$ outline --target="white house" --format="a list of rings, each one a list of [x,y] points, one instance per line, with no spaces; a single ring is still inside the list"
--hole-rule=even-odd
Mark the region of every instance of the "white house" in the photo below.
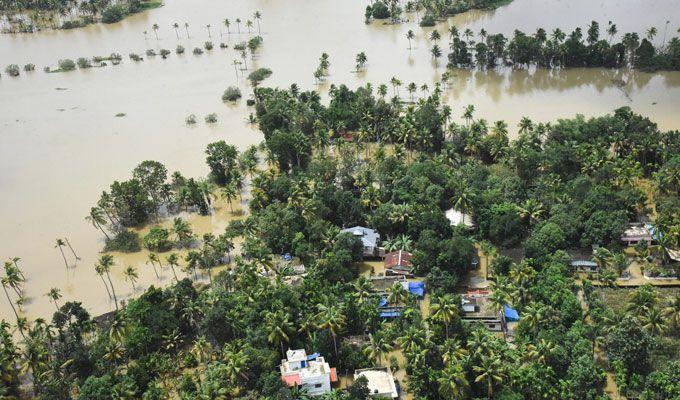
[[[444,212],[446,217],[450,221],[450,225],[453,226],[463,225],[469,228],[473,228],[474,224],[473,220],[471,216],[455,209],[452,208]]]
[[[280,368],[282,379],[289,387],[298,386],[307,390],[308,394],[314,396],[323,394],[331,391],[331,383],[337,381],[337,373],[335,368],[331,368],[324,358],[317,353],[307,356],[305,349],[289,350],[286,353],[287,359],[282,361]]]
[[[365,377],[367,380],[367,385],[371,396],[374,397],[392,398],[394,399],[399,397],[394,378],[388,368],[381,367],[383,368],[372,368],[357,370],[355,371],[354,376],[355,381],[361,377]]]

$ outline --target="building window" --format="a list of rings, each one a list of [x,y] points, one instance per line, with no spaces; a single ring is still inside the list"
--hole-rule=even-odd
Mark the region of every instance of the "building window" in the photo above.
[[[319,383],[320,384],[315,384],[315,388],[321,388],[323,385]]]
[[[495,329],[496,325],[495,327],[495,324],[489,324],[489,329]]]

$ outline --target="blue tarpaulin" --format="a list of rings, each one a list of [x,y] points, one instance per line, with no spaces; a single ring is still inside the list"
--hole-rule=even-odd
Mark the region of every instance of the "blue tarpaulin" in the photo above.
[[[385,297],[381,297],[379,303],[379,307],[383,307],[387,306],[387,298]]]
[[[519,315],[517,311],[509,306],[510,305],[504,305],[504,312],[506,320],[511,321],[519,321]]]
[[[409,285],[409,292],[415,295],[421,300],[424,296],[425,290],[425,286],[424,282],[418,281],[414,282],[409,282],[408,287]]]
[[[381,318],[395,318],[400,316],[401,315],[401,311],[383,311],[378,313]]]
[[[320,357],[320,353],[317,352],[307,356],[307,360],[309,361],[314,360],[319,357]]]

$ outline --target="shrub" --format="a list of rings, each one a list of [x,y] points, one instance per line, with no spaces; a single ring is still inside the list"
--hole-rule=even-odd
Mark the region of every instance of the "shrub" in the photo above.
[[[176,48],[176,54],[182,54],[185,52],[185,48],[182,45],[178,45]]]
[[[142,60],[141,56],[135,53],[130,53],[129,56],[129,58],[133,61],[137,62]]]
[[[82,57],[81,57],[77,59],[77,63],[78,67],[82,69],[85,68],[89,68],[92,66],[90,60],[86,58]]]
[[[49,73],[51,72],[51,68],[49,66],[45,66],[43,69],[44,72]]]
[[[118,53],[114,53],[116,52],[110,54],[109,59],[114,62],[118,62],[122,60],[122,56]]]
[[[209,51],[213,49],[214,46],[212,42],[210,41],[206,41],[204,44],[204,48]]]
[[[105,252],[116,251],[127,253],[137,252],[141,250],[140,241],[139,235],[136,232],[125,229],[119,233],[111,239],[107,239],[104,249]]]
[[[247,46],[248,45],[244,42],[241,42],[233,46],[234,50],[236,50],[241,51],[246,50]]]
[[[15,64],[11,64],[6,67],[5,72],[9,75],[13,77],[19,76],[20,72],[19,66]]]
[[[65,71],[71,71],[75,70],[76,66],[75,62],[73,60],[67,59],[63,59],[58,61],[58,65],[60,70]]]
[[[79,28],[85,26],[85,22],[78,20],[74,20],[76,21],[66,21],[62,23],[61,29],[66,29],[64,30]]]
[[[223,49],[227,49],[228,47],[228,45],[226,43],[222,42],[220,44],[220,48]]]
[[[211,113],[205,116],[205,122],[210,124],[218,122],[217,121],[217,114],[215,113]]]
[[[222,96],[222,100],[226,102],[227,101],[235,101],[240,98],[242,97],[241,91],[238,87],[230,86],[224,91],[224,92]]]
[[[258,68],[258,69],[252,72],[248,75],[248,81],[249,79],[254,86],[255,86],[265,79],[272,75],[272,73],[271,69],[265,68]]]
[[[114,4],[106,7],[102,12],[102,23],[113,23],[121,21],[127,14],[128,12],[127,8],[121,4]]]
[[[190,115],[186,117],[185,121],[187,125],[191,125],[196,124],[196,117],[194,114],[190,114]]]
[[[34,71],[35,69],[35,65],[31,63],[27,63],[29,64],[25,64],[23,68],[26,72]]]
[[[431,27],[435,26],[436,20],[434,16],[430,14],[426,14],[421,18],[420,25],[422,27]]]
[[[171,249],[172,245],[171,241],[169,239],[169,232],[167,229],[157,226],[151,228],[149,232],[143,237],[144,245],[148,250],[152,251],[163,252],[167,251]]]
[[[203,54],[203,50],[201,48],[197,47],[196,46],[193,50],[193,54],[198,55],[199,55]]]
[[[151,57],[156,56],[156,54],[155,50],[151,49],[147,49],[149,50],[146,50],[146,53],[147,57]]]
[[[261,36],[255,36],[249,40],[247,46],[250,51],[253,52],[262,44],[263,40]]]
[[[167,58],[167,57],[171,52],[169,50],[165,49],[161,49],[160,52],[160,54],[163,59]]]

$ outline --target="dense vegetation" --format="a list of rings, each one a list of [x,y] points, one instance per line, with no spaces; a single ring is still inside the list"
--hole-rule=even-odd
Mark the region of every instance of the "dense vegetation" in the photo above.
[[[418,399],[469,398],[526,399],[604,399],[605,370],[616,371],[632,393],[644,393],[645,398],[678,398],[677,353],[661,363],[652,364],[649,349],[665,337],[678,338],[678,302],[667,304],[644,297],[630,317],[608,318],[612,313],[598,305],[593,286],[584,282],[584,293],[591,312],[585,313],[577,295],[581,287],[568,264],[570,248],[595,245],[618,251],[618,237],[627,224],[651,214],[666,243],[646,249],[658,264],[666,267],[665,246],[678,246],[680,219],[678,215],[680,132],[660,132],[653,122],[622,107],[610,115],[586,120],[582,116],[545,125],[522,119],[517,140],[509,142],[507,124],[475,119],[472,105],[463,110],[461,123],[453,122],[452,110],[441,104],[439,87],[412,105],[384,98],[388,88],[367,86],[356,89],[331,86],[329,104],[322,104],[318,92],[300,92],[295,84],[289,89],[255,88],[256,116],[265,139],[260,149],[251,148],[242,153],[224,142],[210,143],[205,152],[210,175],[199,182],[176,173],[169,179],[164,165],[150,160],[139,164],[128,181],[113,182],[89,217],[105,233],[156,221],[160,214],[186,209],[210,214],[210,193],[217,190],[235,199],[239,180],[249,177],[252,185],[249,216],[232,222],[221,236],[181,237],[185,229],[152,229],[143,243],[158,252],[193,241],[191,256],[175,261],[189,276],[229,262],[229,269],[218,273],[207,287],[183,278],[167,289],[151,288],[112,315],[94,322],[79,303],[62,304],[50,323],[40,320],[30,325],[18,315],[19,344],[13,342],[9,324],[2,324],[0,351],[4,396],[18,396],[20,377],[29,375],[36,397],[46,399],[166,399],[172,394],[184,399],[302,399],[306,394],[283,386],[276,367],[286,346],[320,352],[341,372],[381,363],[406,370],[406,387]],[[361,261],[361,242],[339,229],[359,224],[375,227],[391,247],[412,250],[417,273],[426,279],[431,303],[430,314],[424,314],[417,300],[397,285],[388,291],[388,301],[406,307],[401,317],[387,323],[380,322],[369,280],[358,276],[357,262]],[[493,258],[492,303],[497,310],[511,302],[521,316],[512,345],[481,328],[462,323],[458,290],[471,266],[475,243]],[[287,283],[290,271],[277,267],[280,253],[300,257],[308,273],[297,287]],[[453,206],[474,216],[475,228],[451,227],[443,211]],[[368,394],[360,381],[348,390],[328,393],[326,399],[365,400]],[[4,288],[21,287],[20,269],[10,261]],[[344,340],[347,336],[368,334],[368,344],[357,348]],[[244,237],[241,252],[231,263],[230,245],[236,236]],[[507,247],[521,249],[526,257],[514,261],[502,254]],[[391,349],[405,354],[406,366],[388,360]],[[104,276],[115,265],[105,254],[98,264]],[[595,363],[596,343],[610,356],[604,364]],[[648,182],[656,193],[650,200],[639,183]],[[602,342],[600,332],[610,332]]]
[[[372,19],[381,20],[389,18],[392,23],[400,22],[403,11],[419,13],[423,9],[425,14],[419,22],[421,26],[434,26],[436,21],[461,13],[474,9],[493,9],[513,1],[511,0],[467,0],[463,1],[447,0],[410,0],[406,2],[403,9],[399,1],[393,0],[379,0],[371,2],[372,4],[366,7],[365,14],[365,19],[367,23]]]

